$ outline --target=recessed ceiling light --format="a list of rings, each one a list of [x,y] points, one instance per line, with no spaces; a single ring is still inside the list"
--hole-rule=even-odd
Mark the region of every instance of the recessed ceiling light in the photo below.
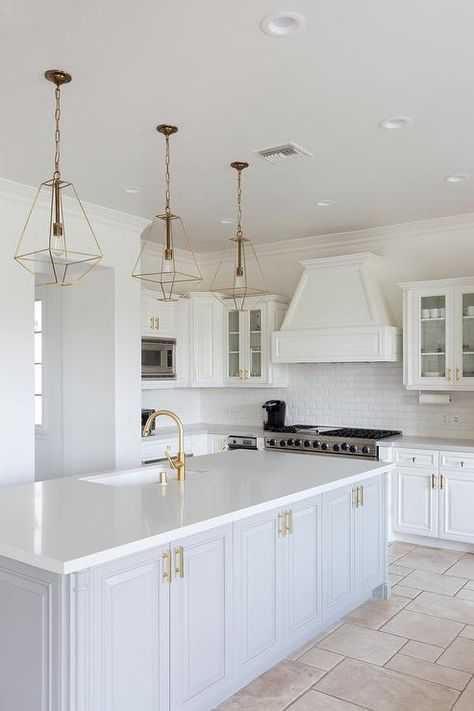
[[[136,194],[140,193],[142,189],[140,186],[132,185],[128,185],[123,188],[126,193],[131,194]]]
[[[467,174],[457,173],[459,174],[454,174],[448,175],[443,178],[444,181],[448,183],[460,183],[465,181],[469,179],[471,175]]]
[[[412,123],[413,119],[408,116],[395,116],[383,120],[378,123],[379,127],[383,129],[389,130],[393,130],[402,128],[407,126]]]
[[[233,224],[235,223],[235,219],[233,218],[222,218],[221,221],[222,224]]]
[[[333,200],[327,199],[323,200],[319,200],[316,204],[317,207],[325,208],[334,206],[337,203]]]
[[[262,31],[271,36],[284,36],[304,29],[306,25],[306,20],[301,14],[287,11],[289,12],[283,12],[273,13],[265,17],[261,22],[261,27]]]

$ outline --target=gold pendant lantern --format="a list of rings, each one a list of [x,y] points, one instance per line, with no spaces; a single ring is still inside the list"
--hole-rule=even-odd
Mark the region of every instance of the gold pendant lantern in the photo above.
[[[242,171],[250,165],[246,162],[236,161],[230,164],[237,172],[237,227],[236,236],[231,239],[235,244],[234,258],[231,258],[228,252],[222,254],[210,286],[210,291],[214,293],[220,300],[227,299],[226,307],[237,310],[245,310],[247,297],[260,297],[269,293],[261,265],[251,240],[244,236],[242,228],[242,194],[241,183]]]
[[[55,84],[55,148],[53,177],[39,186],[18,243],[14,259],[33,274],[38,284],[49,285],[69,286],[74,284],[86,275],[102,258],[102,253],[89,220],[73,184],[62,178],[60,170],[60,151],[61,85],[71,82],[72,76],[63,70],[47,70],[44,77]]]
[[[202,280],[201,272],[189,238],[181,218],[171,212],[170,203],[170,157],[169,138],[179,130],[176,126],[161,124],[156,128],[158,132],[165,136],[165,212],[155,216],[145,232],[140,252],[132,273],[133,277],[140,280],[145,288],[155,291],[157,300],[162,301],[171,301],[180,299],[184,294],[198,288]],[[158,258],[156,254],[157,245],[159,250]]]

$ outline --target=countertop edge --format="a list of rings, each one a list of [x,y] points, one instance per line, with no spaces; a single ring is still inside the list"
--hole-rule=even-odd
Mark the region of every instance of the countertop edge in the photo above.
[[[330,491],[392,471],[395,467],[394,463],[380,462],[380,467],[365,472],[343,477],[337,480],[294,492],[290,494],[263,502],[235,511],[217,516],[185,526],[107,549],[67,561],[61,561],[31,554],[21,549],[17,549],[0,543],[0,556],[60,575],[67,575],[91,568],[168,543],[227,524],[282,506]]]

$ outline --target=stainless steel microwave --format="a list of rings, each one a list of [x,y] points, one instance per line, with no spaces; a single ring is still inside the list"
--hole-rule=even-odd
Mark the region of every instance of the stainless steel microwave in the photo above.
[[[141,359],[143,379],[176,379],[176,341],[172,339],[142,338],[142,352]]]

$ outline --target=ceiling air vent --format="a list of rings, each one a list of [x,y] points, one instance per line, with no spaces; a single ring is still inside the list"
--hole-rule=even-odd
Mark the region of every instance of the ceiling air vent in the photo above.
[[[312,157],[312,153],[291,142],[286,144],[262,149],[255,151],[267,161],[273,164],[278,163],[297,157]]]

